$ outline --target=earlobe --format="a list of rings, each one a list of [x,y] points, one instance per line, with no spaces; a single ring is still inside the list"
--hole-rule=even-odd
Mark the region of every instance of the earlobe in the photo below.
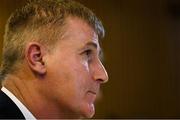
[[[26,48],[25,55],[26,55],[26,59],[31,70],[37,74],[41,74],[41,75],[46,73],[46,68],[43,57],[44,57],[45,53],[44,47],[40,44],[36,42],[32,42],[28,44]]]

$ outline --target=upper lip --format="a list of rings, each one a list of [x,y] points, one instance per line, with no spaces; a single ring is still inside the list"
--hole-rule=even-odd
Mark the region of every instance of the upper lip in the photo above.
[[[96,85],[98,86],[95,86],[89,89],[88,92],[92,93],[93,94],[97,95],[99,91],[99,87],[101,86]]]

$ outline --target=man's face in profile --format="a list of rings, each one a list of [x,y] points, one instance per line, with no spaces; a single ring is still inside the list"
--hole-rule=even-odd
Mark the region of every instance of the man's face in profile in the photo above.
[[[98,36],[90,26],[86,23],[78,18],[69,17],[65,26],[65,33],[62,38],[62,39],[58,41],[56,46],[53,51],[48,55],[46,60],[47,74],[47,79],[44,83],[44,88],[42,88],[42,94],[49,100],[56,104],[61,111],[67,113],[67,116],[74,117],[86,117],[90,118],[95,114],[94,103],[100,88],[100,84],[106,82],[108,78],[106,71],[103,66],[99,58],[100,51],[101,51],[98,40]],[[46,107],[50,110],[51,108]]]

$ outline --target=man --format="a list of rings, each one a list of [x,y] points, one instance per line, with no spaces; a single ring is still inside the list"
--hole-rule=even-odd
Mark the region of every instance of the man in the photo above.
[[[45,118],[90,118],[95,114],[94,103],[100,88],[100,84],[107,82],[108,78],[107,74],[100,60],[101,49],[99,43],[99,39],[103,38],[104,34],[104,29],[100,21],[89,9],[78,3],[71,0],[35,0],[29,2],[22,8],[14,12],[10,17],[7,23],[4,38],[3,57],[1,75],[2,83],[2,87],[0,95],[0,118],[42,119]]]

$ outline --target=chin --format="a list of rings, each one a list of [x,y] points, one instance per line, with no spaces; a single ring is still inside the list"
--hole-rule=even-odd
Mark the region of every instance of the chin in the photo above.
[[[89,114],[91,113],[85,113],[79,118],[85,119],[85,118],[89,119],[93,117],[94,115],[94,113]]]
[[[86,119],[87,118],[92,118],[93,117],[95,113],[87,115]]]
[[[89,106],[91,105],[86,105],[86,107],[82,110],[83,112],[82,116],[84,117],[82,118],[92,118],[94,116],[95,112],[95,110],[94,105]]]

